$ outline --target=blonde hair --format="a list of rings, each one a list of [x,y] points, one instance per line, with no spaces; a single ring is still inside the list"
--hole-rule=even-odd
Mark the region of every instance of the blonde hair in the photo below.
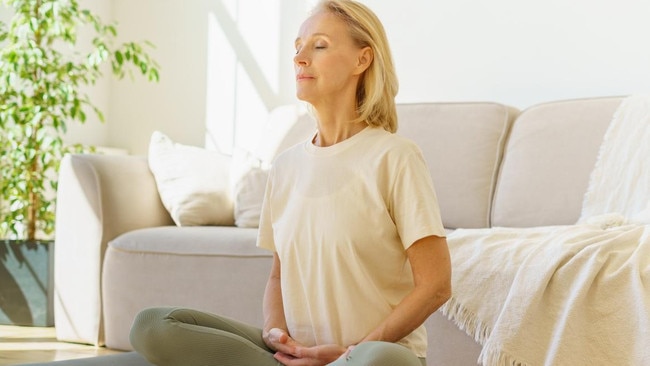
[[[357,87],[356,98],[358,118],[355,122],[364,121],[371,126],[381,127],[390,132],[395,133],[398,127],[395,97],[398,91],[398,82],[386,34],[383,25],[373,11],[361,3],[351,0],[322,0],[316,5],[314,12],[320,10],[327,11],[337,16],[347,24],[351,36],[359,47],[370,47],[373,52],[373,60],[362,76]]]

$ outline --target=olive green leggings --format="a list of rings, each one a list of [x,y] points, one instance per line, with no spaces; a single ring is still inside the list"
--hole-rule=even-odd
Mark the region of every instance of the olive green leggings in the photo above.
[[[195,310],[182,308],[148,308],[138,314],[131,329],[130,340],[133,347],[150,362],[160,366],[282,366],[273,356],[273,351],[266,346],[262,338],[262,330],[227,318]],[[401,345],[385,342],[364,342],[353,349],[348,360],[337,360],[329,365],[366,366],[426,366],[425,360],[417,358],[411,351]]]

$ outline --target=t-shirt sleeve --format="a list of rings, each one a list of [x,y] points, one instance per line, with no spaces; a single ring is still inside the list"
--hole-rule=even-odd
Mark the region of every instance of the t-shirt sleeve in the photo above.
[[[272,214],[271,205],[273,186],[274,169],[272,167],[268,178],[261,210],[259,227],[257,241],[257,247],[270,250],[275,252],[276,250],[274,239],[272,223]]]
[[[414,144],[410,150],[398,158],[391,194],[391,213],[404,247],[408,248],[416,241],[422,238],[433,235],[442,237],[446,236],[442,222],[437,198],[430,173],[428,169],[421,150]]]

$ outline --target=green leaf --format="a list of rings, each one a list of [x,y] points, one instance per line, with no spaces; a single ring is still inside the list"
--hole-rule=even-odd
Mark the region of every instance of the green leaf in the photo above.
[[[118,51],[116,51],[114,55],[115,57],[115,59],[119,65],[120,66],[124,65],[123,64],[124,58],[122,52]]]

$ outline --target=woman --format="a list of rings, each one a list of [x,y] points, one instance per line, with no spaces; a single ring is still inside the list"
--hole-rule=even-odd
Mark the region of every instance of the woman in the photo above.
[[[310,104],[317,121],[317,131],[313,138],[286,151],[277,158],[270,174],[263,206],[257,246],[274,251],[273,262],[264,297],[264,329],[259,329],[225,318],[188,309],[149,308],[139,314],[132,329],[131,340],[135,349],[158,365],[376,365],[425,365],[426,337],[423,322],[451,296],[449,254],[434,189],[421,153],[414,143],[396,135],[397,121],[394,99],[397,91],[397,81],[383,26],[368,7],[350,0],[320,1],[301,27],[296,42],[295,69],[298,98]]]

